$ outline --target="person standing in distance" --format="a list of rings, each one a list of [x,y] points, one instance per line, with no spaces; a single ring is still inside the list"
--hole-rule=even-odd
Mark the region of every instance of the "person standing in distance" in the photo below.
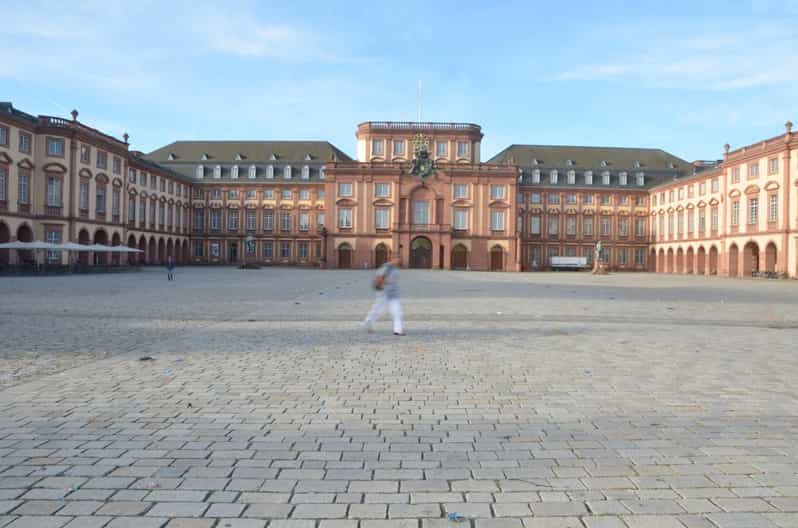
[[[404,335],[403,331],[402,310],[399,293],[399,274],[400,260],[398,256],[393,256],[389,261],[378,269],[374,281],[374,287],[377,292],[375,301],[362,325],[369,332],[373,331],[373,326],[377,319],[382,316],[387,309],[391,314],[393,321],[393,334],[399,336]]]
[[[170,281],[174,280],[174,262],[172,256],[167,257],[167,262],[166,266],[168,274],[168,280]]]

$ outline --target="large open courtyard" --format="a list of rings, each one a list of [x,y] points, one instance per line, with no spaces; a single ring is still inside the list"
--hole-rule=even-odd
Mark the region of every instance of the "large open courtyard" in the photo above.
[[[125,274],[0,279],[0,527],[322,528],[627,528],[798,527],[798,282],[636,274],[508,274],[402,271],[402,286],[407,336],[393,336],[387,319],[370,335],[357,326],[372,302],[371,271],[326,271],[279,268],[245,271],[228,268],[180,268],[173,283],[160,268]],[[449,512],[463,518],[448,522]]]

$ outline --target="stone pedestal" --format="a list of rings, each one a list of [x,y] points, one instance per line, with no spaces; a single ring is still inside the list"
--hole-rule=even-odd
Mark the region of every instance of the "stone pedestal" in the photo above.
[[[606,263],[597,261],[595,265],[594,264],[593,274],[602,275],[607,275],[608,273],[607,267]]]

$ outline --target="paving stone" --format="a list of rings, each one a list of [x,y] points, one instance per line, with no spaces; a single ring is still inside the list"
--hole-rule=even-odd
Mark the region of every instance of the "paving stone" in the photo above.
[[[79,516],[74,518],[66,524],[65,523],[64,528],[101,528],[107,525],[112,519],[109,517],[87,516]]]
[[[200,517],[208,507],[208,503],[194,502],[163,502],[154,504],[152,508],[146,513],[147,516],[160,517]]]
[[[204,514],[207,517],[220,517],[233,518],[241,515],[246,506],[245,504],[215,503],[216,504],[211,504]]]
[[[173,518],[166,524],[165,528],[212,528],[216,523],[216,519],[179,518]]]

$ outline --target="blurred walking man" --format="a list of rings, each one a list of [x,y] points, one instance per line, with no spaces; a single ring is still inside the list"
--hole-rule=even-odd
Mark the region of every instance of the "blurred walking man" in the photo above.
[[[373,331],[373,326],[377,319],[382,316],[387,309],[391,314],[393,321],[393,333],[398,336],[403,335],[402,308],[400,303],[399,288],[399,272],[400,260],[398,256],[393,256],[391,260],[378,269],[374,281],[374,287],[377,291],[376,298],[363,324],[364,328],[369,332]]]

